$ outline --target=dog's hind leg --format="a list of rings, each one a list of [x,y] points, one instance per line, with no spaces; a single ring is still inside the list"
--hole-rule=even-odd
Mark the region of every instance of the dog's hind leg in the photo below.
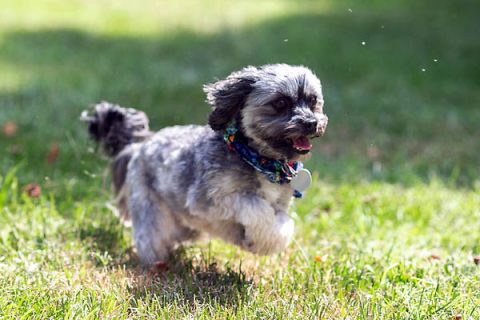
[[[119,217],[124,224],[128,226],[131,225],[130,217],[128,209],[128,190],[126,182],[127,173],[129,161],[131,160],[132,156],[136,149],[138,149],[139,144],[130,144],[123,150],[113,159],[111,163],[112,181],[113,190],[115,195],[115,200],[118,210],[114,213],[118,213]]]
[[[127,179],[128,191],[128,208],[132,222],[134,239],[138,254],[142,263],[147,266],[153,265],[157,262],[167,260],[170,253],[178,243],[178,234],[182,232],[182,227],[174,218],[169,208],[162,201],[153,189],[149,177],[148,171],[140,162],[139,158],[133,157],[129,166]]]
[[[174,236],[175,230],[177,227],[175,223],[171,218],[169,212],[154,202],[148,196],[140,198],[130,198],[129,207],[132,219],[135,245],[142,264],[149,266],[154,264],[155,262],[167,260],[169,254],[174,247],[176,243]]]

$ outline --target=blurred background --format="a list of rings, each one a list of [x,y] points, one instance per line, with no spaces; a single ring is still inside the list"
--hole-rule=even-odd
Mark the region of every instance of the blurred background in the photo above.
[[[480,2],[476,0],[448,1],[399,1],[298,0],[177,1],[51,0],[0,0],[0,123],[3,131],[0,135],[0,175],[17,166],[17,176],[23,184],[35,182],[57,195],[70,190],[74,196],[98,191],[103,179],[91,179],[104,176],[104,162],[93,153],[83,125],[78,120],[80,112],[91,104],[104,100],[144,110],[150,117],[153,130],[175,124],[206,123],[209,111],[201,86],[245,66],[282,62],[308,66],[319,76],[323,85],[327,112],[330,121],[326,136],[316,141],[312,159],[305,165],[317,172],[319,179],[327,181],[381,180],[405,185],[440,180],[457,187],[478,187],[480,160],[480,18]]]

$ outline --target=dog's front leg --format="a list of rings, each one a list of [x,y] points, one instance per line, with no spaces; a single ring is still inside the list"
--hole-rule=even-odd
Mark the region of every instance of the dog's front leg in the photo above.
[[[234,215],[234,219],[244,227],[244,238],[241,243],[241,247],[246,250],[257,254],[266,255],[277,253],[284,250],[292,238],[294,229],[294,223],[285,210],[275,208],[265,200],[256,196],[234,196],[226,200],[224,208],[230,213]]]
[[[196,227],[209,233],[213,236],[218,237],[226,241],[239,246],[246,250],[257,254],[266,255],[277,253],[285,249],[293,236],[294,226],[294,222],[288,215],[285,209],[276,209],[267,201],[255,195],[243,195],[233,194],[212,200],[214,200],[206,211],[200,206],[190,205],[190,212],[191,216],[188,220],[196,226]]]

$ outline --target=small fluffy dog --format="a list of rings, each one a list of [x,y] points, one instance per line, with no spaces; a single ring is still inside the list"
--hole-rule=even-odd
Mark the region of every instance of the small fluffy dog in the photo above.
[[[194,240],[206,235],[220,238],[253,253],[267,255],[279,252],[287,246],[293,234],[294,224],[287,212],[293,195],[298,196],[302,193],[291,183],[302,169],[300,159],[311,150],[310,139],[324,134],[328,120],[323,111],[324,102],[319,79],[306,67],[277,64],[258,67],[247,67],[230,75],[226,79],[204,86],[208,103],[214,108],[208,119],[209,126],[188,125],[168,127],[154,133],[149,130],[147,116],[139,110],[124,108],[104,102],[94,106],[92,113],[84,112],[81,118],[88,123],[90,136],[102,146],[106,154],[111,157],[112,179],[120,214],[124,221],[132,223],[135,244],[142,263],[148,266],[167,258],[172,249],[184,242]],[[297,185],[308,186],[310,176],[303,175]]]

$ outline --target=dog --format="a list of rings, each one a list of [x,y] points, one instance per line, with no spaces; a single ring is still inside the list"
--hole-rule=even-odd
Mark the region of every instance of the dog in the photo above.
[[[150,130],[147,116],[140,111],[103,102],[82,113],[82,120],[87,122],[90,135],[111,159],[112,182],[121,218],[124,222],[132,224],[134,241],[141,261],[147,267],[167,259],[172,250],[183,243],[207,237],[220,238],[245,250],[260,255],[269,255],[281,252],[289,243],[294,233],[294,222],[288,214],[288,208],[294,196],[301,196],[301,190],[295,190],[293,183],[300,173],[304,174],[299,185],[309,185],[309,174],[304,172],[301,162],[312,148],[310,140],[325,134],[328,118],[323,111],[324,102],[320,80],[307,67],[282,64],[273,64],[259,67],[249,66],[231,74],[225,79],[204,86],[208,104],[212,107],[207,126],[191,125],[167,127],[155,133]]]

